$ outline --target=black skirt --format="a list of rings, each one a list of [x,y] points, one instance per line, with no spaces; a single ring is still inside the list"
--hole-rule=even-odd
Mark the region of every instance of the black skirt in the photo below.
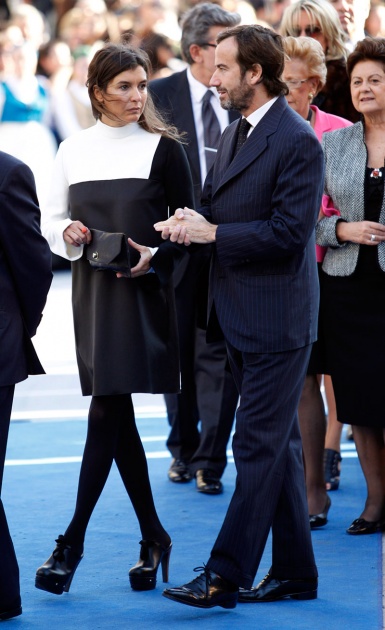
[[[385,427],[385,274],[380,272],[372,274],[356,273],[348,277],[333,277],[325,275],[323,282],[323,294],[321,319],[326,350],[336,400],[338,420],[343,423],[372,427]]]

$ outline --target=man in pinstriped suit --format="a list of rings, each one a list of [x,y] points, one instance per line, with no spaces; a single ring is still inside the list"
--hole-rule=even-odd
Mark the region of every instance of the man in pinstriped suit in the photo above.
[[[221,529],[203,573],[185,586],[166,589],[165,596],[181,603],[204,608],[219,606],[232,609],[238,601],[252,603],[273,601],[284,598],[313,599],[317,597],[317,571],[312,548],[302,462],[302,450],[297,414],[297,408],[312,343],[317,336],[318,284],[314,251],[314,233],[323,187],[323,158],[320,146],[310,126],[288,107],[285,99],[286,87],[280,80],[284,59],[280,35],[262,27],[253,25],[231,28],[217,37],[216,70],[210,83],[217,88],[223,108],[238,109],[243,116],[241,123],[232,123],[223,134],[216,161],[203,191],[204,204],[199,213],[187,208],[178,210],[175,217],[155,227],[180,244],[215,242],[210,275],[209,324],[217,317],[226,339],[230,362],[240,395],[233,449],[237,473],[236,487]],[[269,573],[255,588],[251,588],[271,529],[272,533],[272,561]],[[250,127],[245,143],[237,151],[238,129]]]

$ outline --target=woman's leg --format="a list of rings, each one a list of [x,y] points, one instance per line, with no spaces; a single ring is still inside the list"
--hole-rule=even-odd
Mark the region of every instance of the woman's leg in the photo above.
[[[120,414],[120,419],[117,444],[114,456],[118,469],[138,519],[143,540],[155,541],[164,547],[168,547],[171,541],[169,536],[161,524],[155,507],[148,472],[147,461],[141,440],[136,426],[131,396],[121,396],[123,407]]]
[[[343,424],[338,421],[337,416],[336,404],[331,377],[328,375],[324,375],[324,385],[328,411],[325,442],[324,465],[324,472],[326,487],[327,490],[337,490],[339,486],[341,463],[340,445],[342,432],[343,428]]]
[[[108,477],[113,461],[117,443],[120,417],[117,411],[117,400],[121,396],[99,396],[92,398],[89,412],[87,436],[83,456],[79,479],[77,498],[75,512],[70,524],[65,533],[66,540],[74,547],[82,547],[84,541],[87,525]]]
[[[331,378],[329,375],[324,375],[324,382],[325,392],[328,410],[328,417],[325,441],[325,448],[327,448],[340,452],[340,446],[341,436],[343,428],[343,424],[338,421],[337,418],[336,406],[333,388]]]
[[[353,426],[353,433],[359,459],[365,478],[367,486],[367,497],[364,509],[360,516],[367,521],[372,522],[378,521],[385,518],[385,454],[384,433],[381,428],[374,428],[358,426]]]
[[[318,381],[317,375],[307,375],[305,379],[304,385],[298,409],[299,419],[303,448],[307,494],[309,513],[313,515],[323,513],[327,502],[327,496],[324,479],[323,458],[326,424],[324,405]]]

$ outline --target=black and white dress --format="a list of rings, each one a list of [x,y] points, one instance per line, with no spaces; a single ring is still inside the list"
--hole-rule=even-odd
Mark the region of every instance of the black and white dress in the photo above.
[[[180,255],[180,247],[163,240],[153,227],[154,222],[167,219],[178,207],[193,206],[193,191],[190,172],[184,149],[178,142],[146,131],[137,123],[113,128],[98,121],[95,126],[75,134],[61,143],[57,156],[50,193],[42,213],[42,230],[53,252],[72,261],[73,288],[72,295],[77,358],[83,395],[95,396],[134,393],[167,393],[179,391],[179,372],[177,330],[171,276],[175,259]],[[122,232],[141,245],[158,248],[152,262],[155,272],[133,279],[117,278],[114,272],[93,270],[83,254],[83,249],[68,245],[63,238],[63,232],[73,220],[80,220],[89,228],[113,232]]]

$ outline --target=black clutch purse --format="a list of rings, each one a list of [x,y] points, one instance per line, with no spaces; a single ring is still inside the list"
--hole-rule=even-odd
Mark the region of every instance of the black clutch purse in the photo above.
[[[85,252],[86,258],[93,269],[99,271],[103,271],[107,270],[115,272],[119,272],[128,277],[131,277],[131,271],[130,250],[125,233],[111,233],[93,229],[90,229],[92,240],[90,244],[85,246]]]

